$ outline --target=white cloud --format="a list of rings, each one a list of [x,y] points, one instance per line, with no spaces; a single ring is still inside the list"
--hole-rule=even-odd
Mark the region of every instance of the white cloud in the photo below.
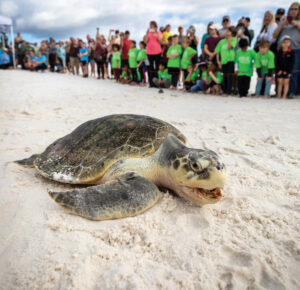
[[[132,33],[133,38],[140,39],[147,29],[150,20],[156,20],[160,26],[169,23],[173,26],[172,31],[176,31],[178,25],[182,25],[186,28],[192,24],[196,25],[198,36],[205,32],[207,23],[214,18],[219,25],[223,15],[229,15],[250,16],[252,19],[252,26],[257,29],[261,24],[261,15],[266,10],[273,7],[283,7],[287,8],[291,2],[286,0],[279,1],[259,0],[249,1],[232,0],[226,1],[222,0],[200,1],[188,0],[184,1],[174,0],[166,0],[162,1],[158,0],[145,1],[135,0],[116,0],[110,1],[88,0],[83,1],[75,0],[61,0],[57,1],[53,0],[1,0],[0,9],[0,13],[13,18],[16,25],[16,31],[30,33],[39,38],[52,36],[63,39],[72,35],[81,37],[88,33],[94,33],[96,27],[100,27],[100,30],[107,34],[109,28],[113,28],[122,30],[129,29]],[[237,16],[232,20],[237,21]]]

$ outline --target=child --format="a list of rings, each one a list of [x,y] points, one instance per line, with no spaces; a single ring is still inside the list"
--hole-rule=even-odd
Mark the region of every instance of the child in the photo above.
[[[225,38],[219,41],[215,49],[216,54],[217,62],[219,69],[222,69],[223,75],[223,92],[222,96],[227,97],[232,91],[232,83],[234,71],[235,49],[237,42],[236,33],[236,29],[234,26],[230,26],[225,34]]]
[[[265,78],[265,83],[264,98],[268,98],[270,95],[271,82],[275,65],[274,59],[275,57],[273,52],[269,50],[270,48],[270,42],[267,40],[262,40],[259,44],[259,51],[256,55],[255,61],[255,65],[257,70],[257,74],[258,76],[256,88],[255,97],[259,96],[261,92],[262,86],[264,80]]]
[[[138,50],[136,47],[136,42],[133,40],[131,40],[130,43],[130,48],[128,52],[129,60],[128,58],[129,66],[132,76],[132,80],[131,84],[134,85],[138,83],[137,68],[137,60]]]
[[[255,59],[256,54],[254,50],[252,49],[248,50],[248,43],[247,39],[246,39],[241,38],[239,42],[239,46],[240,48],[237,52],[235,61],[237,65],[238,84],[238,88],[239,96],[242,97],[246,97],[248,94],[251,78],[253,74],[253,66]]]
[[[120,79],[120,83],[125,84],[130,84],[128,83],[132,82],[132,75],[129,70],[127,65],[124,65],[122,69],[122,73]]]
[[[87,48],[85,43],[83,42],[82,41],[82,46],[79,51],[79,55],[81,64],[82,65],[83,77],[86,78],[88,77],[88,48]]]
[[[184,87],[188,92],[191,88],[191,87],[195,85],[197,76],[198,76],[199,72],[200,71],[195,71],[193,65],[191,64],[189,64],[187,68],[187,71],[184,83]]]
[[[36,71],[41,70],[43,72],[48,68],[47,59],[45,55],[42,55],[40,51],[38,51],[37,56],[35,69]]]
[[[208,67],[207,74],[208,78],[207,76],[208,81],[207,82],[210,89],[210,93],[214,95],[218,95],[220,93],[221,89],[221,85],[223,81],[223,77],[221,72],[218,69],[216,65],[212,64]]]
[[[113,52],[112,57],[112,68],[114,77],[116,80],[118,82],[120,78],[121,70],[121,59],[120,46],[117,44],[113,44],[112,47]]]
[[[277,81],[278,86],[277,93],[277,98],[281,99],[281,96],[283,96],[283,99],[286,99],[289,90],[290,76],[292,72],[294,64],[294,51],[292,51],[290,47],[291,43],[291,39],[290,36],[286,35],[281,38],[279,44],[280,42],[280,50],[277,52],[275,60],[276,66],[275,64],[276,69]],[[283,91],[283,95],[282,95],[282,91]]]
[[[196,66],[200,69],[201,79],[197,80],[195,85],[191,87],[191,92],[196,92],[200,90],[201,91],[205,92],[207,87],[207,80],[206,82],[207,74],[207,63],[205,62],[201,62]]]
[[[28,60],[25,64],[26,69],[33,71],[36,65],[36,57],[33,50],[31,50],[29,54],[29,56],[27,60]]]
[[[145,61],[147,57],[146,50],[145,51],[146,46],[145,42],[142,41],[139,43],[140,49],[138,52],[137,59],[138,64],[137,66],[140,77],[140,80],[142,85],[146,84],[146,80],[145,76],[146,66]]]
[[[172,77],[172,89],[176,89],[177,87],[178,80],[180,71],[180,57],[182,53],[182,49],[181,45],[178,44],[179,40],[178,35],[174,35],[172,38],[172,46],[170,46],[167,52],[168,64],[167,63],[168,71]]]
[[[9,53],[8,55],[6,48],[5,50],[4,48],[2,53],[0,53],[0,69],[8,69],[10,65],[10,58]]]
[[[160,88],[169,88],[171,84],[171,76],[168,72],[168,69],[166,69],[164,64],[162,63],[159,65],[158,78],[154,77],[153,80],[154,85]]]
[[[196,54],[197,56],[197,51],[191,47],[188,45],[190,45],[190,41],[187,37],[183,37],[182,43],[182,47],[184,50],[181,61],[181,68],[183,72],[184,76],[184,79],[186,79],[188,73],[187,69],[189,64],[190,65],[192,63],[192,59],[193,59]]]

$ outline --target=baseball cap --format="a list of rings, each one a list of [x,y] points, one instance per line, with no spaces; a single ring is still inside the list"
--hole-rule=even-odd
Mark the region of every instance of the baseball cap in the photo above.
[[[230,18],[227,14],[225,17],[224,15],[222,21],[229,20],[230,20]]]
[[[278,10],[277,8],[276,14],[279,14],[284,15],[285,13],[285,9],[283,8],[279,8]]]
[[[287,40],[285,39],[291,40],[291,37],[289,35],[285,35],[280,38],[279,43],[281,43],[285,40]]]
[[[215,24],[213,24],[209,26],[209,29],[214,29],[218,30],[218,26]]]

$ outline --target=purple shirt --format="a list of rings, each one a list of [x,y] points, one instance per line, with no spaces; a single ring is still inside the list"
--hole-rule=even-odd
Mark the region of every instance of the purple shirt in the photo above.
[[[207,43],[208,49],[210,52],[214,52],[217,45],[219,41],[223,39],[223,37],[219,36],[217,37],[210,37],[206,38],[205,43],[206,45]]]

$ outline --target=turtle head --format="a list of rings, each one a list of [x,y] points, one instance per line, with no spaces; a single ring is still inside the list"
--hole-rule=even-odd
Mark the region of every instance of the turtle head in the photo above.
[[[217,154],[213,151],[209,150],[195,149],[186,147],[183,143],[174,136],[168,136],[167,139],[166,144],[170,151],[168,166],[171,188],[180,196],[197,204],[204,204],[215,203],[222,198],[222,194],[221,190],[225,183],[225,177],[226,171],[225,166]]]

